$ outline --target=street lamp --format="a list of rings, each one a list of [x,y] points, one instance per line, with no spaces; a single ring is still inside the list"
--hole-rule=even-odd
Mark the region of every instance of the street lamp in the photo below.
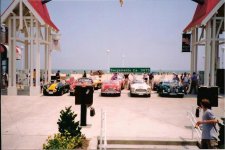
[[[122,67],[125,67],[125,55],[122,55]]]
[[[108,74],[110,71],[110,50],[109,49],[107,50],[106,51],[108,59],[108,64],[107,69],[108,67]]]

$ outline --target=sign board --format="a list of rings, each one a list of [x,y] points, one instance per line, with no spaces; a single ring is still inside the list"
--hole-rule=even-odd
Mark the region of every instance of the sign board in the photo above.
[[[185,32],[182,36],[182,52],[190,52],[190,45],[191,41],[190,43],[191,34],[185,34]]]
[[[150,68],[110,68],[110,73],[150,73]]]

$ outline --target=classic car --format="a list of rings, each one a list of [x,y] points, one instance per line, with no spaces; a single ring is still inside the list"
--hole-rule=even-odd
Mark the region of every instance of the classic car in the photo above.
[[[43,95],[63,95],[63,94],[68,92],[69,90],[69,84],[61,82],[53,81],[55,82],[49,83],[43,86]]]
[[[179,96],[179,97],[183,98],[185,93],[184,94],[184,89],[182,85],[178,82],[175,80],[165,80],[163,81],[162,81],[159,83],[157,93],[158,91],[159,96]]]
[[[115,80],[119,81],[120,87],[121,85],[121,90],[124,89],[125,85],[125,78],[123,74],[121,74],[115,73],[111,78],[111,80]]]
[[[77,86],[92,85],[93,87],[93,80],[91,78],[83,77],[81,78],[80,78],[76,80],[74,80],[74,83],[73,81],[71,85],[70,83],[70,89],[69,92],[70,90],[70,95],[73,96],[75,95],[75,87]]]
[[[136,96],[134,95],[139,96],[146,96],[150,97],[151,95],[151,89],[149,85],[147,84],[146,83],[144,80],[134,80],[130,85],[130,96]]]
[[[119,81],[117,80],[109,80],[111,81],[107,81],[103,82],[101,89],[101,96],[111,95],[115,95],[120,96],[121,94],[121,86]]]
[[[101,78],[100,78],[97,76],[93,76],[92,78],[95,91],[96,90],[101,89],[102,83]]]

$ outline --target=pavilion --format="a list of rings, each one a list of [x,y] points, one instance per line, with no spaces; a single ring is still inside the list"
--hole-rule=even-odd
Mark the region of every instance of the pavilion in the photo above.
[[[191,32],[191,73],[193,72],[197,72],[197,63],[198,47],[200,46],[204,46],[205,50],[205,54],[204,75],[204,86],[216,86],[216,71],[220,68],[219,63],[220,65],[219,58],[219,51],[222,50],[225,43],[225,38],[221,36],[225,34],[225,25],[224,21],[225,11],[225,0],[193,0],[199,3],[198,4],[192,20],[183,31],[184,33]]]
[[[7,42],[2,44],[8,45],[7,55],[8,59],[8,95],[17,95],[17,86],[16,79],[17,81],[16,62],[16,48],[18,43],[23,45],[24,51],[23,69],[27,75],[26,81],[29,91],[29,95],[36,95],[40,94],[40,50],[44,48],[44,75],[45,83],[50,81],[51,75],[51,54],[53,50],[57,50],[54,44],[58,44],[59,40],[59,29],[55,26],[50,17],[45,3],[41,0],[14,0],[4,12],[1,16],[1,24],[5,24],[8,29]]]

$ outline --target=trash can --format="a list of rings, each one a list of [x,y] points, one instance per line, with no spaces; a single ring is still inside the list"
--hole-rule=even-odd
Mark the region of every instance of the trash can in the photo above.
[[[200,103],[202,99],[208,99],[210,102],[212,107],[218,107],[218,88],[217,86],[211,87],[202,86],[198,88],[197,103],[198,106],[200,106]]]

